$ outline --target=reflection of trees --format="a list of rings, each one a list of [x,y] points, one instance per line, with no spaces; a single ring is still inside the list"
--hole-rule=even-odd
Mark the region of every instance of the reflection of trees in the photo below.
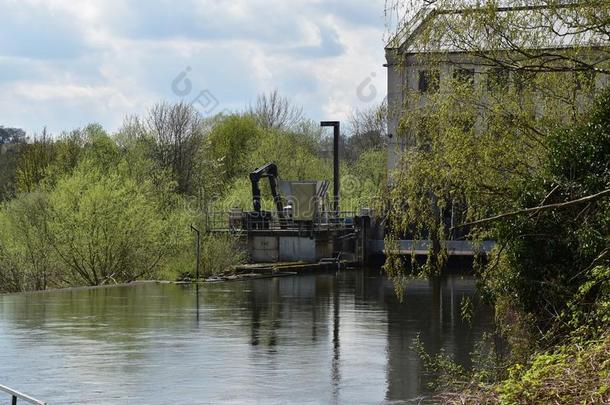
[[[108,356],[107,370],[113,370],[113,364],[133,368],[164,364],[170,355],[184,360],[193,356],[205,362],[213,351],[221,352],[222,363],[212,363],[212,367],[253,367],[261,372],[249,375],[248,385],[252,387],[267,383],[276,374],[296,383],[312,380],[326,401],[345,399],[345,387],[356,372],[359,378],[373,377],[367,368],[350,368],[355,360],[387,358],[385,394],[388,400],[413,398],[424,389],[418,358],[409,348],[418,332],[427,351],[434,354],[442,348],[466,365],[473,346],[490,320],[489,313],[475,313],[472,330],[463,324],[460,317],[460,303],[463,296],[472,297],[475,291],[474,280],[451,277],[438,282],[416,281],[409,286],[404,304],[396,299],[391,284],[376,274],[355,271],[345,272],[205,285],[200,291],[200,321],[196,319],[194,287],[188,286],[143,284],[125,287],[82,289],[4,296],[0,296],[0,325],[9,323],[23,335],[39,334],[37,339],[57,353],[73,354],[85,349],[90,356],[104,351]],[[31,350],[31,343],[17,343],[18,350]],[[74,370],[86,369],[88,363],[75,362]],[[140,371],[128,374],[141,379]]]
[[[475,281],[471,278],[461,278],[457,276],[451,276],[442,280],[426,281],[414,281],[407,289],[405,300],[402,304],[391,294],[384,294],[388,318],[388,382],[386,399],[391,400],[415,397],[419,393],[426,391],[427,380],[421,377],[422,369],[418,357],[410,348],[418,335],[427,352],[433,354],[439,353],[442,349],[459,363],[467,367],[470,365],[470,353],[474,351],[474,346],[481,338],[483,333],[491,327],[492,321],[490,312],[485,308],[479,308],[473,316],[472,328],[462,321],[460,309],[461,300],[466,297],[473,299],[476,293]],[[391,290],[393,286],[384,282],[383,290]]]
[[[328,312],[331,300],[331,293],[335,284],[333,275],[321,275],[317,276],[285,277],[251,283],[251,289],[248,293],[249,307],[251,318],[251,345],[265,347],[272,353],[275,346],[282,343],[293,345],[299,342],[306,344],[310,342],[316,342],[321,337],[328,334]],[[278,332],[285,326],[285,330],[290,330],[290,337]],[[284,339],[291,339],[285,343]]]
[[[195,324],[195,287],[179,285],[160,285],[146,283],[127,286],[92,288],[82,288],[11,295],[0,297],[5,317],[16,327],[28,330],[44,330],[50,338],[81,339],[109,343],[127,343],[140,341],[140,333],[148,333],[152,330],[190,331]],[[209,285],[202,289],[200,295],[202,311],[210,322],[218,322],[232,318],[229,303],[244,300],[245,292],[236,283],[227,285],[222,288],[218,285]]]
[[[129,286],[98,288],[82,288],[12,295],[0,297],[4,315],[15,327],[30,330],[45,330],[51,337],[83,339],[108,342],[126,342],[138,340],[138,333],[153,330],[189,331],[196,326],[195,295],[194,287],[188,286],[145,283]],[[286,320],[291,320],[295,314],[299,314],[299,323],[289,325],[300,332],[290,337],[315,341],[323,330],[326,323],[333,277],[323,275],[294,278],[280,278],[205,285],[200,291],[200,307],[202,323],[219,325],[224,322],[242,330],[251,330],[251,343],[272,347],[278,344],[281,337],[278,332]],[[207,332],[222,334],[228,332],[211,327]],[[304,312],[308,312],[308,317],[302,316]]]

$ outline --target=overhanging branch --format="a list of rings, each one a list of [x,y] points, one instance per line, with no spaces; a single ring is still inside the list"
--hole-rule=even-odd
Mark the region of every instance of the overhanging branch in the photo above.
[[[610,189],[607,189],[601,192],[574,200],[560,203],[538,206],[501,214],[495,216],[461,224],[451,228],[452,230],[468,226],[480,225],[486,223],[495,221],[506,218],[523,214],[533,213],[553,209],[562,209],[568,207],[585,203],[588,203],[610,196]]]

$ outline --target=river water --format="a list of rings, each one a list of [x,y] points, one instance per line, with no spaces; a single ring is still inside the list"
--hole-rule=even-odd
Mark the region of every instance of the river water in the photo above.
[[[449,275],[439,282],[415,281],[408,287],[404,303],[398,301],[389,282],[374,269],[210,284],[201,287],[199,319],[195,307],[195,289],[191,286],[146,283],[128,286],[43,292],[0,296],[0,383],[22,391],[53,404],[76,404],[331,403],[415,403],[428,392],[418,356],[411,349],[414,339],[419,335],[427,351],[435,353],[442,349],[466,366],[483,333],[492,329],[492,317],[488,308],[476,304],[472,322],[465,322],[460,315],[461,302],[468,297],[476,302],[474,281],[470,276]],[[9,399],[0,395],[0,405]]]

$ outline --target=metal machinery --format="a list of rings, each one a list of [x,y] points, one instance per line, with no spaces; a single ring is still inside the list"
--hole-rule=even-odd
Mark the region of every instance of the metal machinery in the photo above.
[[[279,181],[278,168],[275,163],[270,162],[254,170],[249,176],[251,182],[253,210],[248,212],[237,210],[232,211],[230,215],[230,227],[234,229],[255,230],[284,229],[313,229],[318,224],[333,222],[336,218],[336,212],[327,210],[328,204],[326,200],[329,187],[329,181]],[[260,180],[264,178],[268,179],[275,208],[274,212],[262,210]]]
[[[246,229],[250,230],[257,229],[269,229],[273,216],[271,212],[261,210],[261,193],[259,183],[261,178],[268,178],[273,199],[277,212],[280,223],[282,222],[284,209],[281,197],[278,192],[278,171],[276,163],[268,163],[250,172],[250,178],[252,189],[253,211],[246,213]]]
[[[325,180],[297,181],[279,181],[277,164],[270,162],[256,169],[249,174],[252,191],[252,211],[244,211],[238,208],[234,209],[229,213],[228,228],[226,213],[220,213],[217,221],[213,213],[208,213],[208,220],[213,219],[207,228],[217,232],[228,232],[239,236],[252,263],[293,262],[318,263],[326,261],[364,262],[366,258],[368,229],[371,225],[369,220],[363,219],[356,212],[341,212],[339,208],[339,156],[338,149],[340,133],[340,124],[336,121],[321,122],[321,126],[333,127],[333,200],[329,202],[330,181]],[[262,209],[260,180],[264,178],[268,179],[274,206],[273,212]]]

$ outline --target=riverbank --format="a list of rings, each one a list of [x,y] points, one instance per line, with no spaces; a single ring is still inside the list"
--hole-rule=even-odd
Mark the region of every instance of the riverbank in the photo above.
[[[237,265],[226,271],[217,273],[203,278],[198,281],[190,278],[171,280],[156,279],[148,280],[138,280],[126,283],[108,283],[103,285],[91,286],[78,286],[59,288],[48,288],[44,290],[33,290],[17,292],[0,293],[0,295],[9,295],[27,293],[49,293],[60,291],[74,291],[100,289],[116,287],[124,287],[142,284],[166,284],[185,285],[239,281],[243,281],[281,277],[295,276],[301,274],[308,274],[316,272],[329,272],[348,269],[356,269],[353,267],[348,267],[346,262],[342,262],[329,261],[316,263],[294,262],[263,263],[257,264],[243,264]]]
[[[450,392],[442,394],[437,397],[440,402],[449,404],[610,404],[610,333],[606,332],[601,338],[582,342],[572,342],[559,346],[548,352],[544,352],[534,355],[529,364],[515,364],[508,370],[509,374],[507,380],[491,385],[469,384],[459,392]]]
[[[522,146],[522,134],[512,129],[486,143],[475,137],[472,142],[463,142],[470,134],[449,138],[440,131],[432,131],[437,137],[412,149],[408,166],[401,172],[402,185],[398,183],[393,203],[397,208],[393,220],[396,235],[408,225],[416,229],[436,229],[438,236],[455,229],[439,229],[443,205],[426,216],[410,203],[415,201],[423,212],[429,212],[430,198],[424,198],[432,189],[439,200],[465,192],[460,206],[468,207],[469,212],[461,227],[470,227],[468,237],[498,241],[487,263],[477,263],[476,273],[481,296],[495,307],[496,334],[506,342],[505,351],[490,351],[490,363],[469,373],[459,369],[445,368],[448,372],[460,371],[445,391],[458,392],[456,402],[516,404],[557,403],[603,403],[607,401],[609,352],[607,339],[610,320],[610,166],[610,90],[606,89],[571,122],[564,122],[539,134],[539,151],[528,146],[498,160],[497,153],[507,150],[507,140],[518,134],[519,138],[510,145]],[[385,270],[400,283],[404,277],[404,263],[391,257]],[[442,267],[445,256],[432,252],[424,270],[437,273]],[[501,166],[490,165],[490,171],[482,174],[481,159],[491,156]],[[498,176],[498,192],[490,192],[489,186],[494,175]],[[538,164],[515,170],[521,163],[534,161]],[[438,167],[449,167],[449,171],[439,173]],[[402,208],[410,204],[408,212]]]

